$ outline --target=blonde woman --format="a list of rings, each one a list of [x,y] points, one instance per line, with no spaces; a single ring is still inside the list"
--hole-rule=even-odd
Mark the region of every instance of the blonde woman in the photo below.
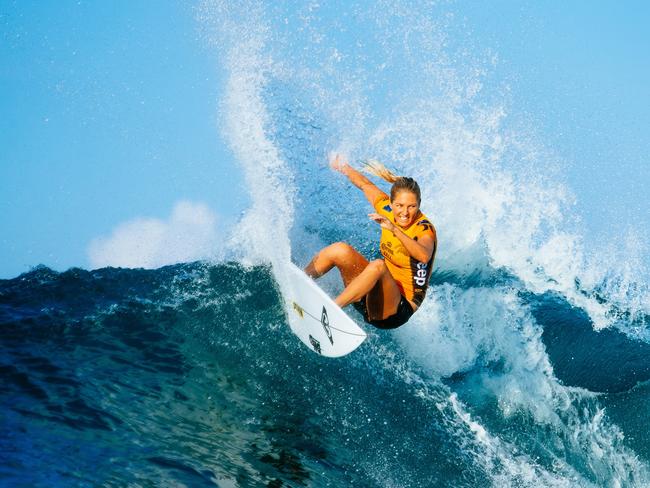
[[[397,328],[407,322],[423,301],[427,289],[437,245],[436,229],[420,210],[421,199],[419,186],[414,179],[395,175],[378,162],[366,163],[366,171],[382,178],[392,184],[389,196],[358,171],[353,168],[337,154],[329,166],[347,177],[351,183],[362,191],[376,211],[368,216],[382,227],[380,250],[383,258],[369,261],[349,244],[342,242],[331,244],[318,252],[304,270],[315,280],[335,267],[339,270],[345,286],[344,290],[334,301],[341,307],[352,304],[362,313],[366,322],[378,328],[385,329]]]

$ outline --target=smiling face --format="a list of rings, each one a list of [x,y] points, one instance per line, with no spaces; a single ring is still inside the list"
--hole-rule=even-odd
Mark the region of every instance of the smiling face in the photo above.
[[[419,207],[417,195],[411,191],[403,190],[397,192],[391,202],[391,206],[396,224],[402,228],[407,228],[414,222],[419,213]]]

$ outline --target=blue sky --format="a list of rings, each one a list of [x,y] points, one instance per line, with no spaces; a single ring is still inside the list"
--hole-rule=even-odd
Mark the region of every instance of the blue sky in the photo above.
[[[175,200],[187,199],[205,202],[225,215],[236,217],[244,202],[236,173],[225,176],[219,167],[232,158],[218,136],[217,100],[220,84],[217,59],[199,36],[193,6],[179,3],[163,3],[152,9],[147,2],[21,2],[2,3],[0,25],[2,29],[0,87],[0,190],[4,208],[0,217],[0,276],[9,277],[40,263],[62,270],[73,265],[87,267],[86,249],[92,238],[109,232],[116,224],[138,216],[167,217]]]
[[[148,218],[147,224],[164,233],[157,220],[168,221],[178,201],[201,202],[208,222],[213,211],[218,229],[234,223],[248,202],[241,175],[219,132],[219,104],[224,88],[218,49],[203,38],[194,4],[182,2],[112,2],[47,2],[5,1],[0,2],[0,259],[0,278],[13,277],[40,263],[61,270],[73,266],[90,267],[89,247],[94,238],[108,235],[125,222]],[[566,163],[564,176],[578,198],[578,210],[595,237],[604,225],[620,232],[631,226],[648,228],[650,209],[646,195],[650,180],[650,59],[650,8],[643,2],[498,2],[458,1],[448,6],[478,46],[487,46],[498,55],[497,71],[512,89],[512,110],[529,115],[541,138]],[[178,219],[186,225],[182,208],[176,208]]]

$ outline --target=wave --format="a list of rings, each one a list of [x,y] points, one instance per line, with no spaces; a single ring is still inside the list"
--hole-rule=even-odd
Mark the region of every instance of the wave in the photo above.
[[[0,474],[1,480],[44,485],[46,481],[126,484],[144,477],[155,482],[204,483],[211,480],[242,485],[274,483],[333,486],[352,483],[381,486],[425,486],[446,485],[589,486],[613,483],[640,485],[648,479],[645,467],[624,440],[623,434],[642,427],[638,418],[614,425],[604,413],[604,404],[617,407],[621,393],[597,395],[561,384],[544,352],[546,331],[534,325],[533,314],[559,315],[571,323],[577,310],[545,298],[503,293],[503,283],[463,284],[463,275],[434,275],[436,300],[428,300],[414,322],[390,335],[375,330],[360,349],[342,361],[327,360],[306,349],[289,331],[278,285],[269,266],[195,263],[150,270],[107,269],[58,273],[43,267],[0,284],[1,397],[4,416],[1,450],[8,461]],[[636,357],[639,344],[629,339],[618,350],[616,366]],[[519,299],[508,321],[495,325],[510,301]],[[609,382],[609,372],[588,370],[588,377]],[[481,300],[461,299],[462,293],[481,293]],[[624,391],[633,396],[642,385]],[[49,459],[56,454],[56,474]],[[449,298],[449,309],[445,310],[443,295]]]

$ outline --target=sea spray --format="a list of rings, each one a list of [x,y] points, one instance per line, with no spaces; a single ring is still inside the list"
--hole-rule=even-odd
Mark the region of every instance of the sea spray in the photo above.
[[[243,169],[247,189],[250,195],[252,204],[236,227],[228,246],[235,258],[251,263],[282,262],[289,260],[290,246],[288,235],[293,217],[292,196],[294,192],[293,179],[272,140],[268,137],[267,132],[272,123],[263,100],[263,91],[269,79],[273,65],[264,49],[269,29],[265,22],[264,13],[259,4],[247,2],[236,6],[215,2],[206,2],[202,8],[204,22],[213,28],[209,31],[213,43],[222,50],[228,75],[223,98],[222,113],[224,134],[239,166]]]

